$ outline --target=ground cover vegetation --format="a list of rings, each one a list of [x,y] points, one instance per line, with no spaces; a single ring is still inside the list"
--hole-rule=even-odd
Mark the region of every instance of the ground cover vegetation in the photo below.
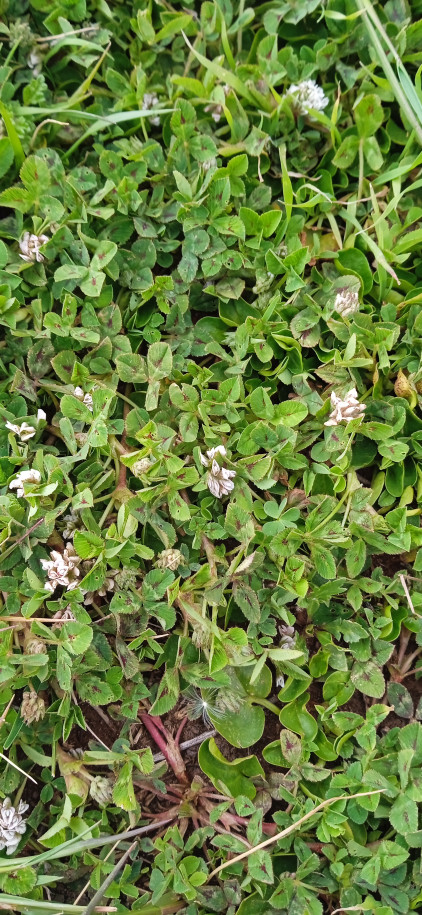
[[[422,823],[422,506],[422,1],[276,0],[248,5],[244,0],[149,0],[0,0],[0,909],[34,915],[111,912],[147,915],[312,915],[348,911],[393,915],[421,909]]]

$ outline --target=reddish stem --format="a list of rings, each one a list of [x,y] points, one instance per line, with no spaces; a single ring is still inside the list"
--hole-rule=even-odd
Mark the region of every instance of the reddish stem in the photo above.
[[[182,732],[188,720],[189,719],[185,716],[180,725],[178,729],[175,737],[175,741],[176,745],[179,745]]]
[[[184,763],[179,749],[175,741],[167,731],[159,718],[149,716],[146,712],[140,715],[142,722],[174,772],[178,780],[186,785],[188,781]]]

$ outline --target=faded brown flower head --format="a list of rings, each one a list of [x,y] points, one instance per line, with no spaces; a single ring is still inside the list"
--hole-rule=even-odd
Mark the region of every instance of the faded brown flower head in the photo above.
[[[44,717],[46,709],[44,699],[31,689],[31,690],[24,692],[20,711],[21,716],[27,725],[29,725],[40,720]]]
[[[157,568],[166,568],[175,572],[179,566],[183,563],[183,556],[181,552],[177,549],[172,548],[162,551],[159,555],[157,560],[155,564]]]

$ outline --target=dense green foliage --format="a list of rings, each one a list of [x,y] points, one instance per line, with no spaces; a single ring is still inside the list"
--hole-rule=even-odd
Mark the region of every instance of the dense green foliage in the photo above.
[[[421,1],[276,0],[248,7],[243,0],[172,3],[158,0],[0,0],[0,590],[0,908],[36,915],[106,911],[195,915],[310,915],[349,910],[394,915],[421,908],[422,699],[422,360],[422,182]]]

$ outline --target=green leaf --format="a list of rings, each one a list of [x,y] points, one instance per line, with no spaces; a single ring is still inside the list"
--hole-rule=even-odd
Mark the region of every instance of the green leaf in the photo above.
[[[352,546],[347,550],[345,560],[346,558],[346,563],[348,575],[352,578],[356,577],[361,573],[366,561],[366,546],[364,540],[356,539]]]
[[[123,382],[128,383],[145,382],[147,379],[145,359],[138,354],[129,353],[127,354],[118,355],[116,359],[116,366],[119,377]]]
[[[278,405],[275,409],[275,412],[273,422],[282,424],[288,427],[293,427],[302,422],[307,415],[308,411],[307,405],[295,400],[291,400]]]
[[[93,706],[100,705],[107,705],[115,699],[115,694],[109,684],[94,675],[89,674],[84,674],[82,678],[77,680],[77,689],[79,697]]]
[[[73,543],[76,551],[83,560],[90,559],[99,556],[104,547],[104,542],[100,536],[90,531],[79,531],[75,531]]]
[[[14,154],[13,147],[8,137],[3,137],[0,141],[0,178],[2,178],[7,172],[11,166],[14,160]]]
[[[65,394],[62,398],[60,404],[61,410],[65,417],[87,423],[92,423],[92,414],[86,405],[75,397],[73,395]]]
[[[362,97],[354,108],[354,116],[358,131],[361,138],[372,137],[382,124],[384,118],[384,114],[380,100],[376,95],[372,94]]]
[[[363,694],[373,698],[380,699],[384,695],[385,687],[385,682],[383,674],[380,668],[372,661],[368,661],[364,663],[355,662],[351,674],[351,681]]]
[[[394,829],[401,835],[414,832],[418,829],[418,808],[415,800],[414,800],[402,793],[394,802],[391,808],[389,816],[390,822]]]
[[[233,595],[236,602],[242,611],[245,617],[251,622],[258,623],[261,615],[260,608],[260,604],[257,596],[251,587],[240,581],[235,581],[233,585]]]
[[[359,138],[354,134],[345,138],[341,143],[333,159],[333,164],[340,169],[348,169],[354,161],[358,152],[359,144]]]
[[[170,346],[166,342],[152,344],[149,348],[147,357],[148,375],[149,379],[153,382],[170,376],[173,362]]]
[[[392,461],[400,463],[402,462],[408,453],[409,447],[405,442],[395,441],[388,440],[387,442],[382,442],[378,447],[380,454]]]
[[[255,756],[248,756],[230,761],[226,759],[216,745],[215,740],[211,738],[202,742],[198,754],[198,762],[203,772],[209,777],[217,791],[222,791],[232,798],[244,796],[252,800],[256,797],[256,789],[251,778],[264,775],[263,769]]]
[[[393,707],[396,714],[401,717],[409,719],[413,718],[414,705],[413,700],[409,692],[404,685],[400,683],[390,682],[387,688],[387,695],[388,701]]]
[[[133,764],[129,760],[123,764],[120,770],[116,781],[113,788],[113,801],[116,806],[126,811],[132,811],[136,809],[137,805],[134,790],[132,776]]]
[[[330,580],[335,579],[337,573],[335,560],[329,549],[321,546],[311,546],[311,555],[315,571],[324,578]]]
[[[109,240],[105,240],[100,242],[96,249],[96,250],[91,262],[91,270],[95,273],[101,272],[108,263],[115,257],[118,249],[117,244]]]
[[[82,654],[85,652],[91,643],[93,634],[92,628],[87,624],[76,621],[71,621],[63,624],[60,631],[60,637],[68,651],[75,655]]]

